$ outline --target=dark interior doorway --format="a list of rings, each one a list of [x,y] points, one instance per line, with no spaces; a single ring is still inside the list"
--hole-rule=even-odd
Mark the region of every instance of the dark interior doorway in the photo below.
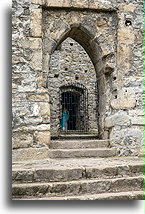
[[[63,93],[62,94],[62,110],[67,112],[69,115],[68,123],[67,128],[68,129],[64,131],[71,130],[77,130],[77,123],[76,125],[78,114],[79,100],[79,96],[76,94],[72,92],[65,92]]]
[[[60,96],[61,102],[61,119],[60,123],[61,125],[61,131],[87,131],[87,94],[84,88],[80,88],[75,86],[70,85],[72,86],[64,86],[61,91],[61,98]]]

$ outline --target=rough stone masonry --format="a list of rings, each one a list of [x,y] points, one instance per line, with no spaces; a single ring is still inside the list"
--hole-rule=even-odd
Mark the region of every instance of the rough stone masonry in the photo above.
[[[59,89],[63,84],[75,82],[82,84],[88,89],[88,114],[89,132],[97,132],[100,139],[110,139],[111,145],[117,148],[118,154],[124,156],[139,155],[143,148],[143,130],[144,126],[143,119],[143,20],[143,0],[36,0],[13,0],[12,9],[13,13],[12,18],[12,68],[13,66],[12,79],[13,117],[12,125],[13,131],[13,150],[18,151],[21,149],[28,151],[29,148],[41,148],[49,146],[51,133],[53,129],[56,133],[59,122],[55,122],[59,113],[58,105],[53,103],[53,99],[59,101],[58,97]]]

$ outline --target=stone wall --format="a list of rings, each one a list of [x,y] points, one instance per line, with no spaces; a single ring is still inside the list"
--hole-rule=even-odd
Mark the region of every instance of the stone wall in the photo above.
[[[144,24],[143,17],[144,10],[143,7],[143,1],[118,1],[118,15],[119,19],[118,26],[118,32],[117,36],[118,40],[117,45],[117,68],[115,84],[116,92],[116,99],[111,100],[111,106],[113,110],[113,114],[106,118],[106,125],[110,130],[110,138],[113,145],[117,146],[120,151],[121,155],[136,155],[140,153],[141,147],[143,150],[143,130],[144,126],[143,117],[144,113],[143,112],[143,22]]]
[[[13,42],[12,53],[13,53],[12,60],[13,67],[12,80],[12,85],[13,119],[12,123],[13,133],[13,149],[35,147],[43,147],[49,143],[50,139],[50,114],[48,89],[46,87],[46,81],[47,75],[43,74],[42,67],[42,47],[41,28],[39,28],[40,12],[41,9],[38,9],[38,6],[33,6],[30,1],[17,1],[13,0],[13,11],[12,23],[12,38]]]
[[[69,0],[45,1],[34,0],[30,1],[26,0],[13,0],[13,10],[12,25],[13,33],[12,37],[13,53],[12,60],[13,64],[12,85],[13,107],[13,149],[36,147],[43,147],[49,145],[50,139],[50,120],[49,75],[49,65],[51,57],[62,42],[69,37],[75,40],[84,48],[93,64],[94,68],[94,77],[97,78],[98,92],[98,127],[100,138],[110,138],[112,145],[117,147],[120,155],[139,155],[140,151],[143,147],[143,0],[106,0],[102,1],[88,0]]]

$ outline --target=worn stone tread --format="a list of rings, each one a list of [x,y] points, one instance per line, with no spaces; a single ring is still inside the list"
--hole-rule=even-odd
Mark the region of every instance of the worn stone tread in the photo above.
[[[13,197],[18,197],[39,196],[39,197],[46,196],[65,196],[91,194],[96,194],[106,192],[115,192],[134,191],[138,191],[143,190],[143,176],[138,176],[134,177],[119,178],[111,179],[105,179],[99,180],[97,179],[81,180],[66,182],[43,183],[37,183],[17,184],[13,184],[12,187],[12,193]]]
[[[54,166],[54,167],[46,165],[46,166],[41,165],[41,166],[33,168],[25,169],[24,167],[23,169],[17,168],[13,169],[12,174],[12,182],[15,183],[25,183],[30,182],[28,183],[41,182],[45,182],[64,181],[68,181],[82,179],[90,179],[95,178],[100,179],[109,178],[130,176],[132,177],[143,173],[144,168],[144,164],[143,163],[141,164],[120,165],[108,166],[110,165],[106,166],[105,165],[101,166],[77,166],[79,167],[75,166],[74,167],[70,166]]]
[[[84,157],[106,157],[115,156],[116,154],[116,148],[98,148],[96,149],[50,149],[49,152],[49,157],[52,158],[67,158]]]
[[[47,158],[49,159],[35,160],[29,160],[13,162],[13,169],[24,169],[41,168],[45,167],[50,168],[60,168],[64,167],[68,168],[73,167],[79,167],[86,166],[91,167],[108,166],[127,165],[125,166],[132,165],[142,165],[144,164],[144,160],[143,157],[133,156],[129,156],[131,157],[116,157],[100,158],[102,157],[96,158],[82,158],[80,159],[76,158],[72,158],[65,160],[67,159],[53,159]]]
[[[16,198],[13,200],[143,200],[144,194],[144,192],[142,191],[134,191],[130,192],[131,191],[127,192],[107,193],[96,194],[88,195],[87,194],[82,196],[78,195],[78,196],[56,197],[48,197],[34,198],[36,197],[30,198],[32,197],[26,198]]]
[[[51,141],[50,146],[51,149],[75,149],[96,148],[108,147],[109,145],[109,140],[91,140],[87,139],[89,140],[64,140],[66,141],[59,140],[55,140]]]
[[[87,183],[96,182],[105,181],[109,181],[124,180],[128,180],[126,179],[132,180],[138,178],[136,179],[141,178],[143,178],[143,175],[139,175],[139,176],[120,178],[108,179],[100,179],[102,180],[98,179],[94,179],[82,180],[71,181],[65,182],[58,182],[50,183],[51,184],[49,185],[58,184],[63,184],[78,183]],[[17,186],[24,187],[28,185],[29,186],[36,186],[49,184],[49,183],[41,183],[37,182],[39,183],[34,183],[18,184],[13,184],[13,187]]]

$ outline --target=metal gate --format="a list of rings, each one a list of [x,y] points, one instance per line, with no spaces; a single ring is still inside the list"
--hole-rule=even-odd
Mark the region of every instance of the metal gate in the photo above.
[[[75,83],[71,83],[73,84],[68,84],[61,87],[60,88],[60,119],[61,117],[60,124],[60,129],[61,131],[70,132],[68,131],[73,132],[77,131],[82,132],[87,132],[88,130],[88,108],[87,110],[88,104],[88,95],[86,87],[85,87],[81,84]]]

